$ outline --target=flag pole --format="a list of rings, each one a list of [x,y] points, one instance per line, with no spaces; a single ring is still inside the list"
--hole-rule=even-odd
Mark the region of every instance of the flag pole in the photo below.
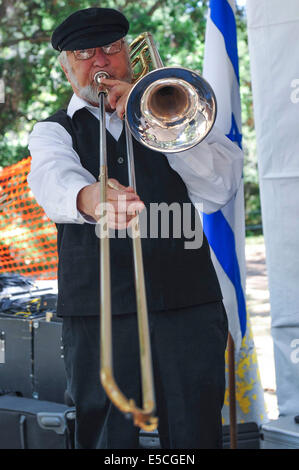
[[[236,405],[235,377],[235,347],[233,339],[230,333],[228,333],[228,378],[229,400],[229,405],[230,427],[230,449],[237,449],[237,428]]]

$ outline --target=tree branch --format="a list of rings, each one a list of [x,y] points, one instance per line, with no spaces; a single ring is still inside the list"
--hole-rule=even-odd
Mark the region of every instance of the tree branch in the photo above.
[[[147,13],[148,16],[151,16],[159,6],[162,6],[163,2],[163,0],[157,0],[155,3]]]
[[[42,34],[35,37],[33,36],[24,36],[20,38],[15,39],[11,39],[3,42],[0,47],[8,47],[19,43],[22,41],[28,41],[33,44],[36,43],[48,42],[49,41],[51,37],[51,33],[47,34],[47,32],[44,33],[46,34]]]

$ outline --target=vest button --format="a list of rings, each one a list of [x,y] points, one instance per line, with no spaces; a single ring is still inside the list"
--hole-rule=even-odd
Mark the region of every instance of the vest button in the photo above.
[[[117,160],[117,161],[119,164],[123,164],[124,162],[124,158],[123,157],[119,157]]]

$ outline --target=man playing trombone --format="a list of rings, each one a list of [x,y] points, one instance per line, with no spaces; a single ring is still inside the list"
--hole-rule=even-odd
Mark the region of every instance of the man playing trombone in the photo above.
[[[90,8],[75,12],[56,28],[52,37],[52,46],[60,52],[59,60],[74,93],[66,110],[61,110],[44,121],[36,124],[28,142],[33,163],[27,180],[38,202],[57,225],[59,262],[58,277],[58,315],[63,316],[63,341],[68,390],[76,407],[76,448],[138,448],[139,430],[108,398],[100,381],[99,298],[99,242],[95,225],[100,216],[99,161],[99,87],[107,88],[105,124],[107,132],[108,180],[106,195],[108,226],[117,233],[110,241],[112,318],[114,374],[121,390],[141,407],[141,390],[134,273],[132,258],[132,238],[123,235],[133,223],[138,211],[150,221],[150,210],[153,204],[190,209],[190,224],[201,231],[200,218],[194,204],[199,204],[203,211],[208,213],[218,210],[233,197],[239,185],[242,171],[242,152],[214,127],[204,140],[190,149],[176,154],[152,150],[133,139],[137,189],[128,184],[127,153],[123,124],[128,96],[132,88],[132,73],[126,40],[129,24],[124,15],[114,9]],[[159,221],[156,236],[143,237],[142,242],[156,404],[160,442],[163,448],[221,448],[221,410],[225,392],[224,358],[227,336],[227,321],[219,285],[211,260],[207,241],[204,235],[199,247],[187,249],[184,229],[178,237],[174,227],[164,238]],[[109,78],[101,78],[100,87],[93,77],[99,72],[105,72]]]

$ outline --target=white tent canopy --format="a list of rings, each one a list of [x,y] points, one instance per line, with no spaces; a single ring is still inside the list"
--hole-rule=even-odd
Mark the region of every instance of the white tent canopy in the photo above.
[[[299,413],[299,306],[298,300],[299,284],[299,131],[298,127],[299,103],[299,0],[247,0],[248,31],[256,133],[262,210],[269,284],[277,389],[278,407],[281,415],[293,415]]]

